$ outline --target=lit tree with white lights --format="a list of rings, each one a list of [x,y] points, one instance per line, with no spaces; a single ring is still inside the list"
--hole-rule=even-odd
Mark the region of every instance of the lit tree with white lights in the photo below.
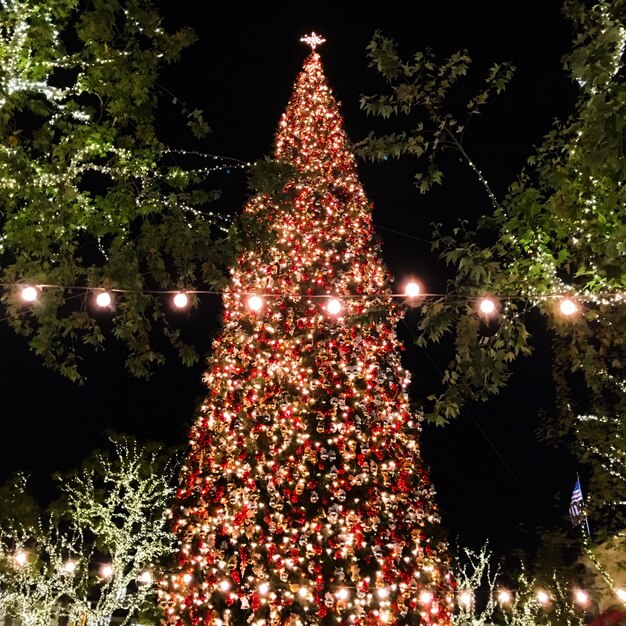
[[[215,341],[205,377],[208,393],[191,432],[189,456],[181,475],[173,526],[180,539],[177,571],[163,583],[161,599],[169,624],[356,624],[450,624],[453,586],[443,544],[438,538],[439,520],[429,479],[419,451],[420,417],[411,413],[407,391],[409,376],[401,365],[395,327],[401,316],[372,226],[370,205],[360,183],[336,101],[328,87],[316,47],[322,40],[314,34],[303,39],[314,48],[299,75],[276,137],[276,159],[293,170],[281,194],[259,193],[246,204],[245,216],[266,227],[266,236],[257,238],[232,269],[221,333]]]
[[[172,467],[161,450],[151,445],[140,445],[129,438],[113,440],[111,449],[98,452],[76,473],[62,478],[61,487],[64,497],[58,507],[64,515],[49,514],[32,523],[17,518],[0,523],[0,618],[17,619],[22,626],[49,626],[56,617],[66,618],[69,624],[85,626],[108,626],[114,616],[120,626],[140,621],[144,625],[160,623],[155,601],[156,589],[154,570],[171,551],[174,540],[166,513],[166,506],[172,495]],[[20,484],[15,495],[25,487]]]

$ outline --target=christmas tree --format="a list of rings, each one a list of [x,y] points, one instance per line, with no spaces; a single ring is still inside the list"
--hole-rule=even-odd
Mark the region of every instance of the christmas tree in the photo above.
[[[394,329],[402,314],[372,226],[370,205],[360,183],[337,104],[326,81],[316,46],[323,40],[314,34],[302,39],[313,47],[298,77],[276,137],[276,159],[293,167],[293,173],[279,198],[261,193],[250,199],[244,210],[267,229],[267,235],[240,258],[231,271],[231,284],[224,296],[223,328],[214,343],[204,380],[209,390],[191,432],[189,453],[181,478],[173,524],[180,541],[177,571],[162,586],[161,597],[168,624],[302,625],[317,624],[451,624],[452,583],[445,558],[445,545],[436,539],[439,523],[431,486],[419,452],[420,419],[410,412],[408,393],[409,376],[400,363],[400,345]]]

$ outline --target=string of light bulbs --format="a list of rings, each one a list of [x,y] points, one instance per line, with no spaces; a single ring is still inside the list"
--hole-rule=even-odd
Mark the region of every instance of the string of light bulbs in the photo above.
[[[327,312],[336,316],[343,310],[342,301],[366,298],[383,298],[402,299],[409,305],[415,305],[424,300],[446,298],[450,301],[454,300],[458,303],[474,303],[481,314],[488,316],[497,314],[498,303],[505,300],[553,300],[558,303],[559,310],[565,317],[571,317],[580,311],[582,302],[586,300],[598,302],[598,294],[572,296],[564,293],[536,294],[531,297],[520,294],[492,295],[469,295],[422,292],[419,282],[407,281],[402,292],[392,293],[384,292],[336,295],[330,294],[301,294],[301,297],[324,301]],[[92,294],[98,307],[104,309],[113,307],[115,294],[123,294],[138,293],[159,296],[170,296],[173,306],[177,309],[184,309],[190,305],[190,295],[211,295],[222,296],[226,294],[247,298],[247,305],[252,312],[260,312],[268,301],[273,299],[295,297],[296,294],[249,291],[244,292],[194,289],[152,289],[96,288],[72,285],[8,283],[0,283],[3,287],[17,291],[22,302],[27,305],[37,303],[45,289],[72,290]],[[601,294],[604,302],[620,303],[626,301],[626,294],[616,292]]]
[[[503,607],[511,604],[514,599],[515,591],[507,588],[500,587],[494,591],[496,601]],[[469,608],[475,603],[475,592],[461,588],[457,595],[457,602],[460,607]],[[576,586],[573,590],[573,603],[582,607],[587,607],[590,603],[590,597],[587,591]],[[552,601],[552,594],[547,590],[541,587],[534,592],[534,597],[540,605],[547,606]],[[28,552],[19,548],[13,556],[13,563],[19,568],[23,567],[28,564],[29,557]],[[111,562],[101,562],[99,568],[99,575],[104,581],[112,578],[115,572]],[[144,569],[138,576],[137,582],[148,585],[155,583],[154,573],[148,569]],[[79,565],[75,559],[67,559],[62,566],[64,572],[72,576]],[[422,604],[428,605],[433,599],[432,594],[427,590],[423,590],[420,595],[419,600]],[[346,600],[350,591],[357,588],[350,586],[343,586],[337,593],[340,599]],[[626,601],[626,590],[617,587],[614,591],[618,599],[622,602]],[[376,594],[383,599],[387,597],[389,591],[387,587],[376,587]],[[223,593],[228,594],[231,588],[230,584],[225,580],[218,586]],[[270,590],[269,583],[263,583],[258,590],[261,595],[266,595]],[[298,591],[300,596],[309,594],[309,588],[302,587]]]

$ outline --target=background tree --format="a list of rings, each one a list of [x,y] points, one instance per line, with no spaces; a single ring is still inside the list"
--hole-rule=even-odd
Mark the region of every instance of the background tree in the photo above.
[[[49,518],[44,518],[35,526],[24,525],[17,522],[3,529],[0,535],[0,615],[18,619],[25,626],[48,626],[56,616],[63,613],[63,607],[75,594],[75,590],[83,586],[85,571],[83,562],[85,556],[80,536],[61,532]]]
[[[183,50],[195,40],[190,28],[167,33],[151,0],[42,0],[1,0],[0,7],[0,251],[2,298],[10,325],[23,336],[46,365],[75,380],[80,380],[81,346],[103,347],[108,323],[103,326],[94,317],[93,296],[103,290],[115,290],[110,308],[112,334],[127,346],[126,366],[135,375],[144,377],[165,358],[152,330],[158,326],[186,364],[196,361],[197,353],[168,321],[165,307],[151,290],[181,290],[221,285],[224,258],[230,249],[224,238],[229,222],[207,208],[216,193],[207,190],[207,176],[218,166],[242,167],[235,159],[214,159],[193,168],[188,154],[164,145],[156,131],[156,113],[172,113],[163,104],[178,102],[158,81],[162,66],[178,61]],[[204,137],[209,130],[199,110],[182,108],[182,113],[195,137]],[[19,293],[24,285],[40,286],[38,301],[25,308]]]
[[[442,392],[428,397],[427,417],[439,425],[459,415],[468,401],[484,401],[506,386],[514,359],[532,353],[531,326],[539,318],[552,335],[553,377],[558,392],[555,412],[541,433],[561,445],[566,442],[581,462],[588,463],[589,514],[597,519],[596,532],[602,515],[607,534],[624,526],[624,502],[623,478],[608,466],[624,463],[623,413],[626,408],[625,342],[626,236],[624,130],[626,115],[626,91],[623,81],[626,4],[620,0],[591,6],[569,0],[563,7],[564,15],[572,21],[576,33],[572,51],[564,59],[564,66],[581,89],[571,118],[555,124],[504,198],[497,198],[463,143],[465,129],[491,95],[504,89],[514,69],[508,64],[494,64],[487,77],[485,87],[468,100],[463,111],[452,110],[448,95],[469,67],[468,53],[462,51],[439,63],[432,52],[418,52],[409,62],[401,58],[393,41],[378,33],[369,46],[370,62],[387,81],[388,93],[362,97],[362,106],[368,113],[384,117],[405,116],[412,130],[371,136],[360,144],[360,153],[372,159],[413,155],[427,160],[425,170],[417,174],[417,185],[423,193],[442,180],[442,154],[454,149],[474,171],[484,189],[491,210],[476,224],[463,223],[449,235],[436,224],[433,245],[452,272],[446,295],[421,302],[418,345],[426,346],[450,334],[455,353],[443,373]],[[479,298],[492,295],[498,316],[496,324],[486,325],[477,306]],[[576,313],[566,318],[556,306],[568,296]]]
[[[505,624],[511,626],[534,626],[542,624],[553,626],[582,626],[588,618],[587,603],[577,601],[571,594],[570,583],[555,572],[550,572],[542,580],[531,576],[522,564],[516,574],[505,573],[500,565],[494,565],[494,557],[486,543],[477,551],[465,548],[457,554],[454,565],[455,580],[457,587],[457,609],[454,616],[454,623],[459,626],[487,626],[491,624]]]
[[[169,529],[168,506],[173,490],[174,456],[155,444],[139,444],[130,437],[116,436],[108,448],[95,453],[74,474],[58,477],[61,497],[35,525],[14,520],[0,529],[0,610],[28,626],[48,626],[53,616],[64,615],[72,622],[94,625],[109,622],[114,615],[125,625],[141,616],[143,623],[159,624],[155,582],[158,576],[157,569],[173,552],[173,536]]]

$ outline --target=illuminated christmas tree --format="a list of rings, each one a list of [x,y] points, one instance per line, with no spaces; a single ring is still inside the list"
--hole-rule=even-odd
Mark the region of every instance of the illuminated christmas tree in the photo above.
[[[177,572],[162,585],[161,598],[169,624],[245,625],[374,624],[450,624],[452,586],[443,545],[437,538],[439,523],[431,486],[419,452],[419,418],[410,412],[407,390],[409,376],[400,363],[400,345],[394,329],[401,315],[372,225],[371,207],[360,184],[337,104],[327,84],[316,46],[323,40],[314,34],[302,39],[313,47],[298,78],[276,137],[276,159],[292,165],[295,171],[279,199],[259,193],[244,208],[250,217],[267,226],[268,238],[241,256],[231,273],[231,284],[224,296],[224,326],[214,344],[205,376],[208,392],[190,436],[190,452],[181,476],[174,525],[181,542]]]

